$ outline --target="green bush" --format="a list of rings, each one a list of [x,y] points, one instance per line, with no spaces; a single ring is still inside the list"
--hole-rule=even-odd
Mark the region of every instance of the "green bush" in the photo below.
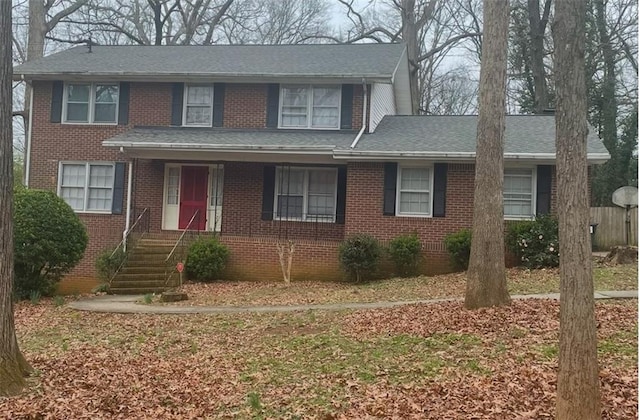
[[[206,282],[218,279],[225,267],[229,257],[229,249],[215,238],[201,238],[194,242],[189,248],[185,265],[185,270],[188,277],[193,280]]]
[[[468,269],[471,247],[471,239],[472,235],[470,229],[463,229],[459,231],[448,235],[444,239],[446,249],[450,256],[451,260],[455,267],[464,270]]]
[[[523,221],[514,223],[509,226],[505,241],[508,249],[517,257],[521,264],[528,268],[557,267],[559,263],[558,234],[558,222],[554,217],[547,215],[542,215],[531,221]]]
[[[95,266],[98,278],[104,282],[102,283],[109,283],[126,258],[126,254],[122,248],[118,246],[117,250],[107,249],[100,253],[95,262]]]
[[[14,293],[18,299],[26,299],[36,292],[43,296],[53,295],[57,282],[77,264],[83,256],[88,240],[85,227],[71,208],[53,192],[18,188],[15,192],[14,213],[14,268],[15,274]]]
[[[376,270],[381,257],[382,251],[379,242],[371,236],[366,234],[357,234],[343,241],[339,248],[339,257],[340,263],[344,271],[353,279],[359,282],[372,275]]]
[[[421,243],[416,233],[411,234],[407,234],[396,237],[390,242],[388,251],[390,256],[396,267],[397,273],[402,276],[409,276],[416,275],[418,272],[421,259]]]

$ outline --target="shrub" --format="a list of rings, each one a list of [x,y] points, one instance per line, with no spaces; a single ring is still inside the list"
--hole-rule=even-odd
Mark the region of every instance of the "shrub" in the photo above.
[[[523,221],[511,224],[508,229],[506,240],[507,247],[518,259],[526,268],[558,267],[559,263],[558,234],[558,222],[554,217],[547,215],[542,215],[531,221]]]
[[[366,234],[359,234],[351,237],[342,242],[339,248],[339,260],[344,271],[352,278],[359,282],[363,280],[375,272],[382,254],[379,242],[371,236]]]
[[[468,267],[471,248],[471,239],[472,235],[470,229],[463,229],[459,231],[448,235],[444,239],[446,249],[450,256],[452,262],[456,268],[466,270]]]
[[[71,208],[53,192],[18,188],[15,192],[14,219],[14,260],[15,280],[14,289],[16,297],[20,299],[27,299],[35,292],[43,296],[51,296],[58,281],[79,262],[83,256],[88,240],[85,227]]]
[[[416,233],[398,236],[390,242],[388,251],[392,260],[395,264],[397,273],[402,276],[407,276],[416,275],[418,271],[421,258],[421,243]]]
[[[118,246],[117,250],[107,249],[100,253],[96,260],[95,265],[96,271],[99,279],[103,281],[103,283],[109,283],[126,258],[126,254],[122,248]]]
[[[229,249],[215,238],[201,238],[194,242],[189,248],[185,265],[185,270],[189,279],[206,282],[214,280],[218,278],[225,267],[229,256]]]

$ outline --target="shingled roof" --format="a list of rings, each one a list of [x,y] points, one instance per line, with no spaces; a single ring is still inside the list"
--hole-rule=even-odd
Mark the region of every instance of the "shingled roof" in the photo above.
[[[38,79],[91,78],[101,77],[113,79],[140,80],[164,80],[192,78],[229,78],[235,80],[242,77],[264,79],[289,78],[293,79],[318,78],[350,79],[359,83],[363,77],[370,81],[390,82],[405,52],[405,44],[354,44],[344,45],[328,44],[308,45],[224,45],[202,46],[93,46],[90,51],[87,46],[79,46],[17,66],[14,70],[14,78]]]

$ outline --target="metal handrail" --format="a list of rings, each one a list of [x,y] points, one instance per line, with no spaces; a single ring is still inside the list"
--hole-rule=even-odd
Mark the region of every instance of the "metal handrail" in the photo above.
[[[184,241],[185,236],[188,232],[192,232],[192,226],[195,220],[199,220],[200,211],[198,208],[194,213],[189,222],[182,233],[165,260],[165,286],[169,283],[175,271],[175,267],[173,265],[173,260],[175,256],[175,253],[179,246],[183,247],[182,248],[182,252],[180,256],[183,256],[184,252]]]
[[[133,225],[127,231],[123,237],[122,241],[119,244],[110,255],[111,258],[116,254],[121,247],[122,247],[125,256],[122,261],[109,280],[109,285],[111,285],[116,276],[117,276],[126,263],[128,258],[127,245],[131,235],[139,225],[141,225],[142,221],[147,219],[148,217],[149,208],[146,206],[137,218]],[[148,230],[149,226],[147,221],[147,226],[141,227],[144,229],[142,233],[138,239],[141,239]],[[130,243],[129,250],[134,246],[134,243]]]

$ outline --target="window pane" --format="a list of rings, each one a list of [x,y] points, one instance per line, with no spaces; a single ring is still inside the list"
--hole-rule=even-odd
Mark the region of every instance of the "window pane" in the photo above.
[[[113,177],[114,167],[111,165],[90,165],[90,174],[89,187],[100,187],[107,188],[111,189],[113,185]]]
[[[84,187],[85,183],[86,172],[86,165],[82,164],[64,164],[62,167],[62,187]]]
[[[211,125],[211,107],[193,106],[188,106],[186,116],[186,125]]]
[[[95,109],[94,122],[116,122],[116,104],[96,104]]]
[[[326,87],[322,88],[313,88],[313,110],[312,127],[321,127],[338,128],[339,118],[339,107],[341,92],[340,88],[330,87]]]
[[[212,103],[212,94],[213,94],[211,86],[188,86],[187,99],[187,105],[206,105],[210,107]]]
[[[89,188],[89,195],[88,206],[87,210],[107,211],[111,210],[112,192],[111,188],[108,189],[104,188]]]
[[[308,124],[308,89],[300,87],[301,88],[283,88],[282,92],[283,98],[281,125],[288,127],[306,127]]]
[[[308,103],[308,92],[307,88],[301,87],[297,88],[283,88],[283,106],[288,107],[296,107],[301,108],[306,110]]]
[[[324,171],[310,170],[309,173],[309,193],[313,193],[315,194],[320,193],[325,194],[329,194],[333,195],[335,190],[336,182],[336,172],[332,170],[329,171],[325,170]]]
[[[309,197],[308,208],[308,212],[310,216],[321,215],[329,216],[333,216],[335,212],[335,206],[334,199],[333,195],[314,195],[310,194]]]
[[[211,186],[210,199],[210,206],[222,206],[223,190],[223,170],[221,167],[213,169],[213,174]]]
[[[68,187],[61,187],[61,198],[74,210],[80,210],[80,211],[84,209],[84,188]]]
[[[401,178],[401,190],[429,191],[429,170],[425,168],[403,168],[401,171],[402,180]]]
[[[429,193],[401,192],[400,195],[400,213],[430,214],[429,207]]]
[[[96,103],[110,103],[114,104],[118,102],[118,85],[96,85]]]
[[[304,170],[288,169],[279,169],[278,175],[276,179],[276,188],[280,195],[302,195],[304,190]]]
[[[531,169],[506,169],[504,176],[504,191],[503,195],[504,203],[504,215],[510,217],[529,217],[533,216],[532,203],[533,188],[532,183],[533,177]]]
[[[88,110],[89,108],[88,103],[67,103],[67,109],[66,121],[75,122],[88,122]]]
[[[292,196],[278,195],[277,200],[277,216],[283,218],[302,218],[303,214],[303,196]]]
[[[67,100],[71,102],[81,102],[88,103],[90,94],[90,85],[67,85]]]
[[[174,205],[178,204],[179,183],[180,179],[180,168],[171,167],[173,168],[168,168],[167,198],[167,204],[171,204]]]

